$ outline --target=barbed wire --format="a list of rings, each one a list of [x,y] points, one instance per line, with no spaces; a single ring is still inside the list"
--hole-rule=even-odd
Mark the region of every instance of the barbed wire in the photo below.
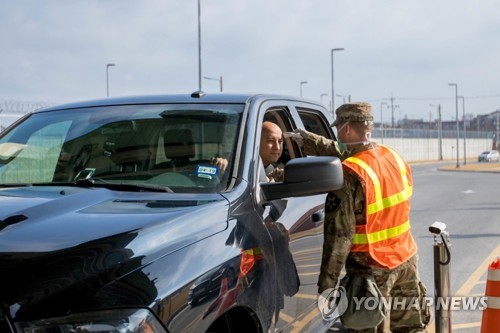
[[[54,103],[42,102],[25,101],[13,100],[0,100],[0,109],[3,113],[20,114],[20,115],[25,114],[40,108],[48,107],[54,105]]]

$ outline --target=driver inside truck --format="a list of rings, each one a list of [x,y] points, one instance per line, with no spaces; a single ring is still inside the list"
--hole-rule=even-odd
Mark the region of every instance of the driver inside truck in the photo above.
[[[264,121],[262,125],[262,129],[259,154],[265,169],[267,180],[269,182],[279,182],[283,181],[284,171],[284,167],[283,163],[277,163],[283,152],[283,134],[281,128],[276,124],[270,121]],[[214,157],[212,160],[212,164],[216,165],[221,171],[225,171],[228,163],[226,159],[222,157]]]

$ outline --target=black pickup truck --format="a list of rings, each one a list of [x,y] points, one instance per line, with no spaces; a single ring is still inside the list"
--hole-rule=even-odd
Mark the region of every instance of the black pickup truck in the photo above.
[[[0,333],[127,332],[143,333],[162,332],[325,332],[331,324],[322,320],[317,304],[317,280],[321,259],[325,192],[342,187],[342,163],[335,157],[306,156],[291,138],[284,138],[284,147],[280,162],[285,166],[284,181],[267,183],[259,152],[262,121],[274,121],[284,132],[302,128],[332,138],[331,115],[320,103],[295,97],[264,94],[194,94],[111,98],[68,104],[38,110],[27,115],[2,132],[0,138]],[[227,160],[225,171],[212,163],[215,156]]]

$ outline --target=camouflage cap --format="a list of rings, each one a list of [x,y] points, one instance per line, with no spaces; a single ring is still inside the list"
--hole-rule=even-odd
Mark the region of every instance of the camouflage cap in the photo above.
[[[336,109],[336,118],[331,126],[335,126],[343,123],[350,122],[354,122],[373,121],[373,115],[371,110],[371,106],[369,103],[361,102],[356,102],[352,103],[347,103],[342,105]]]

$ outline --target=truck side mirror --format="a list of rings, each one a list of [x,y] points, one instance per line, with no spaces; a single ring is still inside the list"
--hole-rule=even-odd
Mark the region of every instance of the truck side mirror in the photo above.
[[[342,188],[343,184],[343,175],[342,164],[339,158],[335,157],[320,156],[318,157],[296,158],[289,161],[284,168],[284,182],[260,183],[265,199],[269,201],[289,197],[296,197],[314,195],[325,193]]]

